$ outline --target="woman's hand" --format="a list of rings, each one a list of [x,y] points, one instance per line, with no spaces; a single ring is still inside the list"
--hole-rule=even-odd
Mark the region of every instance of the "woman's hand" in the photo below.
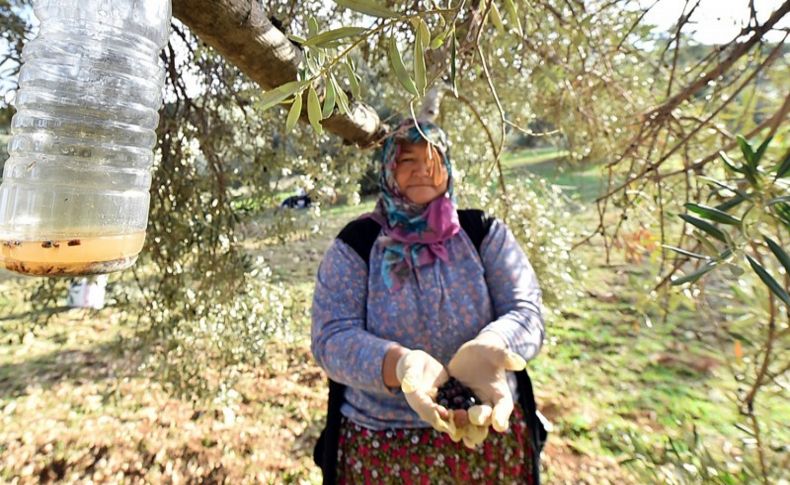
[[[483,332],[474,339],[461,346],[448,365],[449,374],[471,389],[484,404],[470,407],[468,411],[468,418],[471,425],[485,428],[485,435],[490,424],[498,433],[507,430],[514,405],[510,389],[506,377],[506,371],[517,371],[526,368],[526,361],[518,355],[508,350],[505,341],[493,332]],[[482,430],[471,428],[475,435],[469,437],[470,444],[486,438]]]
[[[452,437],[460,439],[457,435],[457,430],[449,414],[448,410],[437,404],[435,400],[439,387],[449,379],[447,372],[442,364],[426,352],[419,350],[408,350],[398,359],[396,367],[396,375],[406,399],[411,408],[418,414],[421,419],[427,422],[436,430],[448,433]]]

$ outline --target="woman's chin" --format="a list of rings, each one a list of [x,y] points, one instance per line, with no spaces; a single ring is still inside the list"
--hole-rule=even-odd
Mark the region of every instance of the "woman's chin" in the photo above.
[[[416,187],[414,188],[410,188],[405,195],[413,203],[419,205],[426,205],[443,194],[436,189],[425,187]]]

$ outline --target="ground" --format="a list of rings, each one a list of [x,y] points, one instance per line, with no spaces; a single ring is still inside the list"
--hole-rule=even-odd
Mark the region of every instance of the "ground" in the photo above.
[[[100,311],[61,310],[43,331],[18,338],[8,330],[18,314],[0,318],[0,481],[12,483],[77,482],[268,483],[320,483],[320,473],[311,461],[312,446],[322,426],[326,397],[326,379],[309,353],[309,329],[305,321],[293,322],[292,339],[271,341],[264,366],[240,370],[237,384],[213,402],[191,401],[178,398],[138,364],[143,361],[118,336],[129,336],[131,329],[119,325],[111,307]],[[539,357],[530,363],[539,407],[554,425],[543,458],[545,484],[645,483],[631,467],[636,441],[647,447],[662,447],[665,434],[677,436],[694,424],[709,443],[723,444],[729,460],[737,464],[744,451],[731,425],[738,419],[725,394],[727,376],[722,371],[721,358],[706,340],[691,309],[678,306],[664,322],[663,315],[641,312],[641,288],[633,282],[654,270],[649,260],[625,262],[622,253],[610,264],[601,260],[602,249],[592,244],[575,253],[585,265],[578,299],[548,319],[548,340]],[[274,270],[274,277],[290,284],[309,303],[312,281],[322,254],[339,228],[356,214],[371,209],[370,201],[361,206],[337,206],[325,213],[323,231],[279,247],[250,240],[248,250],[264,255]],[[588,199],[597,192],[598,179],[593,170],[560,169],[555,155],[540,153],[509,160],[510,169],[526,169],[545,176]],[[16,282],[6,274],[0,284],[9,289]]]

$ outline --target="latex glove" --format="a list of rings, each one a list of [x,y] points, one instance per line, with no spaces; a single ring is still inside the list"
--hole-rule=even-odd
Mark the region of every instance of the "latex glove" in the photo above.
[[[428,423],[436,430],[450,434],[456,441],[461,439],[447,409],[439,405],[435,401],[439,387],[449,379],[447,372],[442,364],[426,352],[419,350],[410,350],[399,358],[396,367],[396,374],[407,402],[420,418]]]
[[[484,332],[477,337],[461,346],[448,365],[449,374],[457,379],[472,390],[483,404],[470,407],[468,411],[468,418],[471,425],[485,427],[486,431],[490,424],[498,433],[508,429],[510,416],[514,407],[512,396],[506,377],[506,371],[518,371],[526,368],[526,361],[518,355],[508,350],[505,341],[493,332]],[[470,443],[479,440],[479,433],[469,437]]]

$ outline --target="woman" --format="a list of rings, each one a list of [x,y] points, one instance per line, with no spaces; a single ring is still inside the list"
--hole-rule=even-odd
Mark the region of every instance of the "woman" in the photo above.
[[[353,231],[361,227],[359,220],[351,223],[327,251],[319,269],[313,303],[312,353],[332,381],[346,385],[342,400],[337,469],[338,483],[455,483],[462,479],[488,483],[536,483],[535,469],[527,465],[535,452],[524,411],[518,403],[516,376],[511,371],[520,371],[542,346],[544,331],[537,279],[524,253],[504,223],[493,219],[478,248],[461,225],[453,198],[453,179],[446,134],[431,122],[406,120],[384,144],[380,181],[381,194],[374,212],[364,220],[377,222],[373,245],[357,244]],[[464,411],[447,409],[435,402],[437,390],[451,376],[472,389],[482,403]]]

